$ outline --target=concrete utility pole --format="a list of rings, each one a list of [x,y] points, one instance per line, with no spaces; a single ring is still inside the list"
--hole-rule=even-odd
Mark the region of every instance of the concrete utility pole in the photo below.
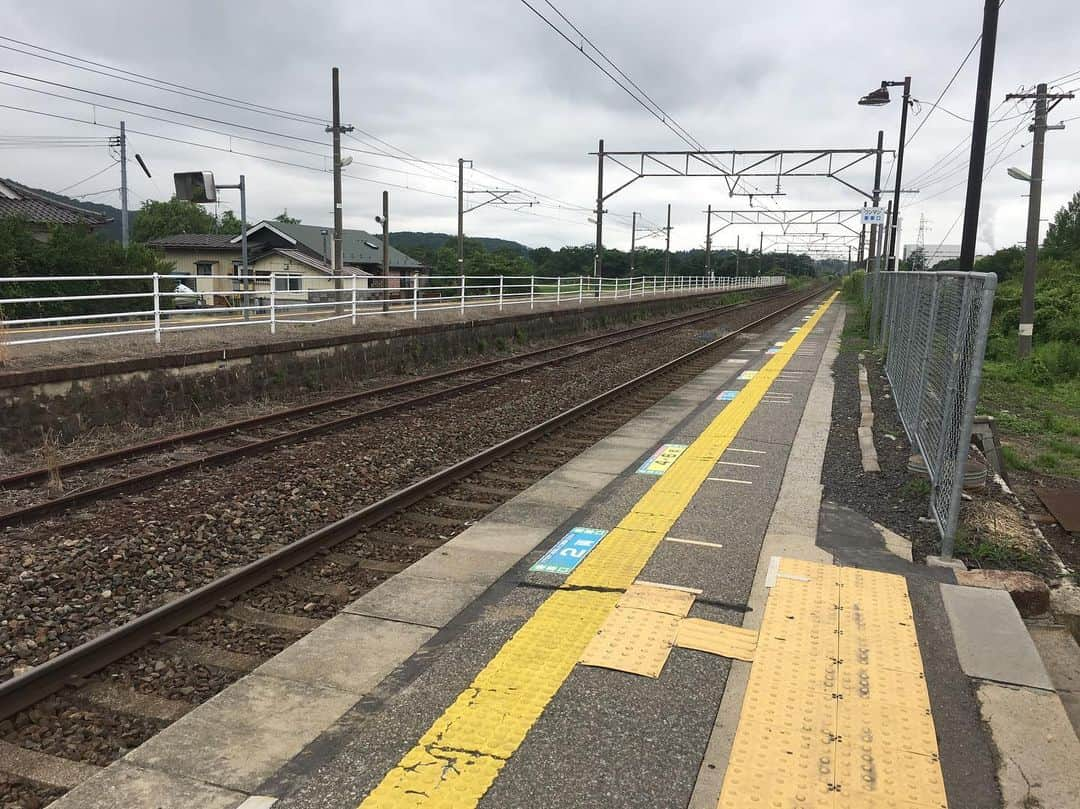
[[[735,263],[735,276],[740,276],[740,264],[741,242],[741,237],[737,235]]]
[[[985,153],[994,62],[1000,0],[985,0],[977,87],[975,105],[961,246],[960,271],[973,270],[985,158]]]
[[[630,273],[632,277],[635,267],[636,237],[636,224],[638,213],[636,212],[632,212],[632,234],[630,254]]]
[[[874,186],[872,192],[872,203],[875,208],[880,207],[880,186],[883,152],[883,130],[879,130],[877,140],[877,149],[875,165],[875,173]],[[877,224],[871,224],[870,231],[869,264],[872,271],[878,271],[880,250],[878,248],[878,228]]]
[[[595,216],[596,230],[594,264],[594,276],[597,280],[597,297],[600,297],[602,281],[602,221],[604,200],[603,195],[604,143],[604,139],[599,139],[598,156],[598,186]]]
[[[463,268],[464,234],[463,230],[464,212],[464,200],[463,177],[465,159],[459,157],[458,162],[458,274],[463,276],[464,272]]]
[[[120,149],[121,183],[120,193],[121,203],[121,213],[122,247],[127,248],[129,244],[129,216],[128,199],[126,130],[124,121],[120,121]]]
[[[665,229],[666,238],[665,247],[664,272],[665,278],[669,277],[670,273],[670,234],[672,229],[671,224],[671,205],[667,204],[667,223]]]
[[[1072,93],[1047,94],[1047,83],[1039,83],[1034,94],[1007,94],[1006,100],[1035,98],[1035,115],[1034,122],[1030,129],[1034,132],[1029,189],[1029,198],[1025,261],[1018,340],[1018,357],[1023,358],[1029,356],[1032,351],[1036,277],[1042,190],[1045,134],[1048,129],[1064,129],[1064,124],[1047,126],[1048,99],[1061,100],[1074,98]]]
[[[759,257],[758,276],[761,276],[763,273],[763,238],[764,234],[762,230],[759,239]]]
[[[343,255],[343,221],[341,171],[342,167],[341,150],[341,133],[353,131],[353,126],[342,126],[340,120],[339,69],[335,66],[332,70],[332,126],[326,130],[332,132],[334,221],[333,238],[333,253],[332,266],[335,279],[335,288],[338,292],[336,298],[340,307],[341,302]]]
[[[382,193],[382,215],[381,219],[382,229],[382,260],[383,288],[383,298],[382,309],[385,314],[389,309],[388,291],[390,274],[389,253],[389,192],[385,190]]]
[[[707,207],[707,221],[705,247],[705,274],[707,278],[710,275],[711,267],[711,212],[712,214],[711,203]]]

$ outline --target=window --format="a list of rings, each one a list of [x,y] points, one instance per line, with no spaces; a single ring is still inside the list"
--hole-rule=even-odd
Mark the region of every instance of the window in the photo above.
[[[282,292],[289,292],[302,291],[303,287],[303,278],[298,275],[275,275],[275,291]]]
[[[196,274],[199,276],[212,276],[214,268],[215,262],[204,261],[204,262],[195,262]]]

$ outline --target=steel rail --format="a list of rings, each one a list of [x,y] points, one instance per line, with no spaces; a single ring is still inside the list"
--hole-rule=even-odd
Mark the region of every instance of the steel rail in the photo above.
[[[69,685],[77,685],[80,679],[226,603],[344,540],[460,480],[567,423],[656,378],[728,342],[741,333],[754,328],[826,292],[821,288],[726,334],[569,409],[549,419],[408,486],[299,539],[282,548],[183,595],[174,600],[90,640],[0,684],[0,721]]]
[[[392,402],[298,430],[244,444],[122,478],[0,514],[0,528],[16,525],[114,494],[139,489],[198,468],[222,464],[236,459],[260,454],[278,446],[303,440],[371,418],[470,391],[496,381],[663,332],[683,327],[792,293],[787,292],[735,304],[730,304],[701,313],[577,340],[507,358],[501,358],[315,403],[185,434],[165,438],[74,462],[87,467],[89,462],[132,458],[151,450],[193,443],[340,406],[362,399],[399,391],[449,377],[466,375],[495,365],[519,362],[530,357],[604,340],[608,341],[582,351],[514,367],[502,372],[396,402]],[[34,470],[33,474],[49,474],[46,470]]]

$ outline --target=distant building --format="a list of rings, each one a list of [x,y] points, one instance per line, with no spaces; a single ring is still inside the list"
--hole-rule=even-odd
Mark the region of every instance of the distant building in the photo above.
[[[274,275],[277,298],[284,300],[319,302],[335,300],[335,281],[330,259],[332,229],[308,225],[285,224],[274,221],[263,221],[248,227],[248,263],[252,277],[247,284],[257,292],[269,293],[270,275]],[[231,294],[243,288],[240,273],[242,261],[240,236],[213,234],[179,234],[151,240],[148,244],[164,253],[164,258],[175,266],[174,275],[197,293],[203,305],[228,305]],[[382,244],[380,239],[358,230],[343,230],[343,288],[350,291],[355,274],[357,290],[381,289]],[[390,275],[389,289],[411,288],[413,276],[426,270],[421,263],[391,247],[389,253]]]
[[[948,260],[958,259],[961,254],[961,245],[957,244],[928,244],[924,246],[927,262],[926,267],[931,268],[940,262]],[[908,260],[913,252],[917,249],[918,245],[914,244],[905,244],[903,248],[903,259]]]
[[[93,211],[51,199],[46,194],[8,179],[0,179],[0,219],[17,219],[25,222],[32,228],[35,238],[41,241],[47,241],[52,228],[56,226],[69,226],[92,230],[108,224],[111,219]]]

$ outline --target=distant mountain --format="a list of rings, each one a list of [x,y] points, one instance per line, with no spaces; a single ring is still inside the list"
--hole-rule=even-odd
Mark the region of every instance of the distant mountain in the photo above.
[[[119,241],[121,237],[121,210],[111,205],[86,201],[41,189],[31,189],[47,198],[62,203],[71,205],[99,213],[113,220],[95,231],[108,239]],[[129,208],[129,227],[134,221],[136,210]]]
[[[391,244],[396,248],[407,252],[411,248],[437,249],[445,245],[447,241],[456,237],[449,234],[426,232],[399,231],[390,233]],[[470,235],[466,238],[482,245],[488,252],[493,252],[503,249],[508,249],[519,255],[525,256],[530,251],[528,247],[518,242],[492,237],[474,237]]]

